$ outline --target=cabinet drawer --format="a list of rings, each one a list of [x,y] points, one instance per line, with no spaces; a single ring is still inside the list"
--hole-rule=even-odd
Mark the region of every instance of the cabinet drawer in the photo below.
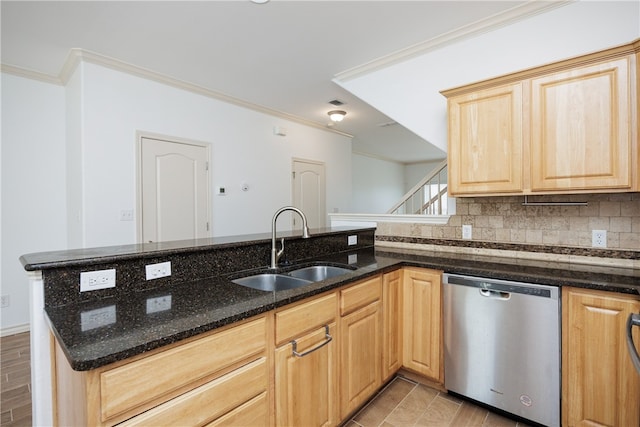
[[[266,393],[268,378],[268,366],[264,357],[253,362],[165,403],[121,424],[123,426],[176,425],[202,425],[235,410],[258,395],[263,394],[266,402]]]
[[[267,393],[265,392],[247,402],[223,416],[207,425],[207,427],[226,427],[249,426],[254,426],[269,425],[269,409],[267,397]]]
[[[276,345],[283,343],[303,334],[308,331],[312,330],[333,322],[336,316],[336,309],[337,297],[335,293],[322,297],[314,298],[313,300],[279,312],[275,314],[276,328]]]
[[[351,312],[380,299],[381,295],[381,276],[376,276],[376,277],[369,279],[341,291],[340,308],[340,314],[343,316]]]
[[[193,382],[203,379],[265,350],[266,342],[266,321],[264,317],[203,338],[104,372],[100,374],[101,418],[105,421],[117,415],[122,414],[136,407],[150,403],[171,394]],[[231,341],[234,345],[228,345]]]

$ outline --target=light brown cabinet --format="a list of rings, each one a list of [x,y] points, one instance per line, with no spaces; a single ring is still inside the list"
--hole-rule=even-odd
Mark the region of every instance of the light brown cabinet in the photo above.
[[[449,129],[449,192],[453,195],[547,194],[595,192],[639,191],[640,187],[638,128],[637,52],[640,43],[630,44],[442,92],[448,99]]]
[[[141,356],[93,370],[80,372],[71,369],[60,347],[56,344],[54,396],[56,404],[56,425],[145,425],[183,423],[196,426],[216,422],[223,426],[226,419],[235,418],[245,419],[259,417],[267,424],[270,416],[269,367],[270,356],[266,350],[270,336],[267,317],[263,316],[254,320],[213,333]]]
[[[382,299],[383,303],[382,351],[382,380],[386,381],[401,368],[402,362],[402,352],[401,317],[401,306],[402,270],[397,270],[383,275]]]
[[[275,388],[275,404],[276,426],[333,426],[338,424],[338,375],[337,366],[339,336],[337,334],[337,294],[333,293],[314,298],[276,312]]]
[[[382,277],[378,275],[340,291],[340,331],[341,347],[340,368],[341,396],[340,400],[341,410],[341,418],[344,419],[369,399],[382,384],[382,371],[381,367],[382,355],[382,326],[381,293]]]
[[[523,147],[522,108],[522,83],[514,83],[507,85],[468,93],[450,98],[448,102],[449,135],[448,158],[449,193],[453,195],[483,193],[510,193],[523,191],[522,153]]]
[[[563,287],[562,292],[562,406],[562,425],[567,427],[587,425],[592,426],[640,426],[640,377],[635,370],[628,354],[625,336],[625,325],[628,314],[640,312],[640,298],[613,293]],[[635,327],[635,342],[640,342],[640,334]]]
[[[402,299],[402,353],[403,367],[429,378],[438,383],[444,382],[442,313],[442,272],[433,270],[414,268],[404,268],[402,272],[403,276]]]

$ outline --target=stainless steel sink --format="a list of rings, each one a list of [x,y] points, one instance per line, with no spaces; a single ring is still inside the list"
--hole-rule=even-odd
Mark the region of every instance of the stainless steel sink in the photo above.
[[[288,274],[293,277],[315,282],[321,281],[345,274],[351,272],[352,270],[346,268],[331,266],[311,266],[289,272]]]
[[[298,287],[307,285],[313,283],[313,281],[281,274],[265,273],[232,280],[235,283],[244,286],[265,291],[277,291],[297,288]]]

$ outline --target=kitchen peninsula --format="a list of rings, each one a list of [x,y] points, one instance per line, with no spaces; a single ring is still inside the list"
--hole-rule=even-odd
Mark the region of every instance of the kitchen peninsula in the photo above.
[[[51,395],[52,373],[48,371],[50,330],[56,344],[53,358],[59,371],[52,377],[59,382],[61,373],[69,374],[74,387],[92,387],[77,379],[101,371],[103,386],[137,388],[119,383],[118,373],[131,363],[151,363],[153,377],[160,377],[155,360],[175,354],[183,355],[206,350],[214,359],[218,349],[222,354],[229,349],[228,340],[243,339],[243,354],[228,357],[232,362],[207,376],[195,378],[193,385],[172,388],[163,396],[147,399],[132,408],[108,400],[107,395],[91,394],[100,402],[87,402],[87,408],[98,413],[81,415],[103,424],[134,423],[137,417],[152,416],[154,406],[178,405],[192,393],[232,394],[242,385],[223,386],[235,378],[264,377],[264,389],[256,390],[217,414],[223,418],[239,408],[261,408],[270,424],[278,424],[287,405],[269,393],[268,383],[277,379],[280,365],[272,356],[294,336],[282,328],[299,324],[299,316],[314,329],[303,331],[315,336],[300,340],[300,352],[305,352],[330,335],[338,338],[309,357],[331,356],[334,387],[341,382],[341,359],[338,348],[346,348],[347,320],[352,314],[370,312],[372,329],[385,338],[376,325],[387,325],[391,313],[402,314],[402,310],[387,310],[385,294],[391,287],[391,275],[408,268],[431,272],[429,279],[436,290],[441,272],[464,274],[605,292],[640,301],[640,272],[636,269],[610,268],[505,258],[463,255],[435,250],[416,250],[375,246],[375,228],[312,230],[311,239],[301,239],[296,233],[286,234],[287,252],[281,272],[305,265],[337,265],[351,268],[349,273],[291,290],[266,292],[243,287],[232,282],[234,278],[268,270],[270,243],[268,235],[207,239],[23,255],[20,259],[32,280],[32,354],[34,397],[34,423],[51,424],[54,405],[59,417],[64,415],[64,396],[58,393],[55,401],[45,399]],[[79,293],[79,272],[116,269],[116,288]],[[331,422],[337,424],[354,409],[344,403],[347,393],[341,391],[326,411],[332,413]],[[145,281],[145,265],[171,261],[171,276]],[[377,376],[375,390],[397,370]],[[384,353],[391,344],[382,342],[380,351]],[[436,371],[434,381],[441,382],[441,374]],[[360,396],[356,402],[366,401],[367,396]]]

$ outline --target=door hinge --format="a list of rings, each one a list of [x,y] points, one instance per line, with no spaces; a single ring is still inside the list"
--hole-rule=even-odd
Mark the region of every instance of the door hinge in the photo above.
[[[209,162],[207,162],[209,161],[205,162],[205,171],[208,171],[209,169]]]
[[[292,178],[295,179],[296,172],[294,170],[292,173]]]
[[[207,222],[206,225],[206,231],[209,231],[210,227],[209,222]]]

